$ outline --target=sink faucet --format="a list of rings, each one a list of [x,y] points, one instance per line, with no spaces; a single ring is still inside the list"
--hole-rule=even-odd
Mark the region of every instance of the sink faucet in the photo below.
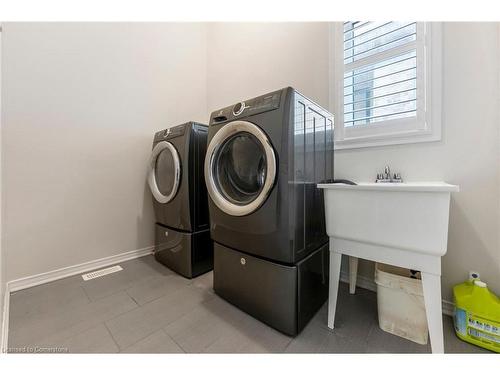
[[[390,169],[389,165],[386,165],[384,170],[385,174],[384,176],[386,179],[390,179],[391,177]]]
[[[391,174],[391,171],[389,165],[386,165],[383,173],[379,173],[378,172],[377,177],[375,182],[380,183],[389,183],[387,182],[394,183],[398,183],[403,182],[401,175],[398,171],[398,173]]]

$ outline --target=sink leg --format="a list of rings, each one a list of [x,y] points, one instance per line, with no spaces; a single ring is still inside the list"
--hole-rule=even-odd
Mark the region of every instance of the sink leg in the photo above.
[[[424,299],[427,319],[431,344],[432,353],[444,353],[443,325],[442,318],[441,282],[441,276],[422,272],[422,279]]]
[[[349,293],[351,294],[355,294],[356,288],[357,275],[358,265],[358,259],[357,257],[349,256]]]
[[[328,327],[333,330],[334,324],[339,283],[340,279],[341,261],[342,254],[334,252],[330,249],[330,262],[329,269],[330,267],[329,282],[329,289],[328,312]]]

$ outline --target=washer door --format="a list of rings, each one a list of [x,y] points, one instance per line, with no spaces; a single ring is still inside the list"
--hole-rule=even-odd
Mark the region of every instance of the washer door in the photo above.
[[[235,216],[242,216],[250,214],[256,210],[263,204],[273,187],[276,175],[276,160],[273,148],[265,133],[258,126],[246,121],[234,121],[222,127],[212,139],[207,149],[207,155],[205,161],[205,176],[208,192],[212,200],[223,212]]]
[[[181,169],[179,156],[177,151],[171,143],[166,141],[163,141],[156,144],[152,151],[149,168],[148,181],[151,191],[155,199],[160,203],[168,203],[174,198],[178,190],[180,181]]]

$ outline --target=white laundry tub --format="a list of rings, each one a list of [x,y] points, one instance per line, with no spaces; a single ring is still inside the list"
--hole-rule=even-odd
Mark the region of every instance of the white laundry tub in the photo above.
[[[458,191],[458,187],[444,183],[364,183],[358,185],[336,184],[319,184],[318,187],[324,189],[324,193],[326,216],[326,229],[329,236],[335,238],[362,242],[389,247],[442,256],[446,253],[447,246],[450,192]]]

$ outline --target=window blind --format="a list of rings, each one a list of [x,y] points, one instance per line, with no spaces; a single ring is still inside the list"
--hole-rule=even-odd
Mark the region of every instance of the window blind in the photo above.
[[[378,122],[417,116],[417,26],[415,22],[356,22],[344,22],[343,38],[344,44],[343,52],[344,70],[344,127],[367,125]]]

